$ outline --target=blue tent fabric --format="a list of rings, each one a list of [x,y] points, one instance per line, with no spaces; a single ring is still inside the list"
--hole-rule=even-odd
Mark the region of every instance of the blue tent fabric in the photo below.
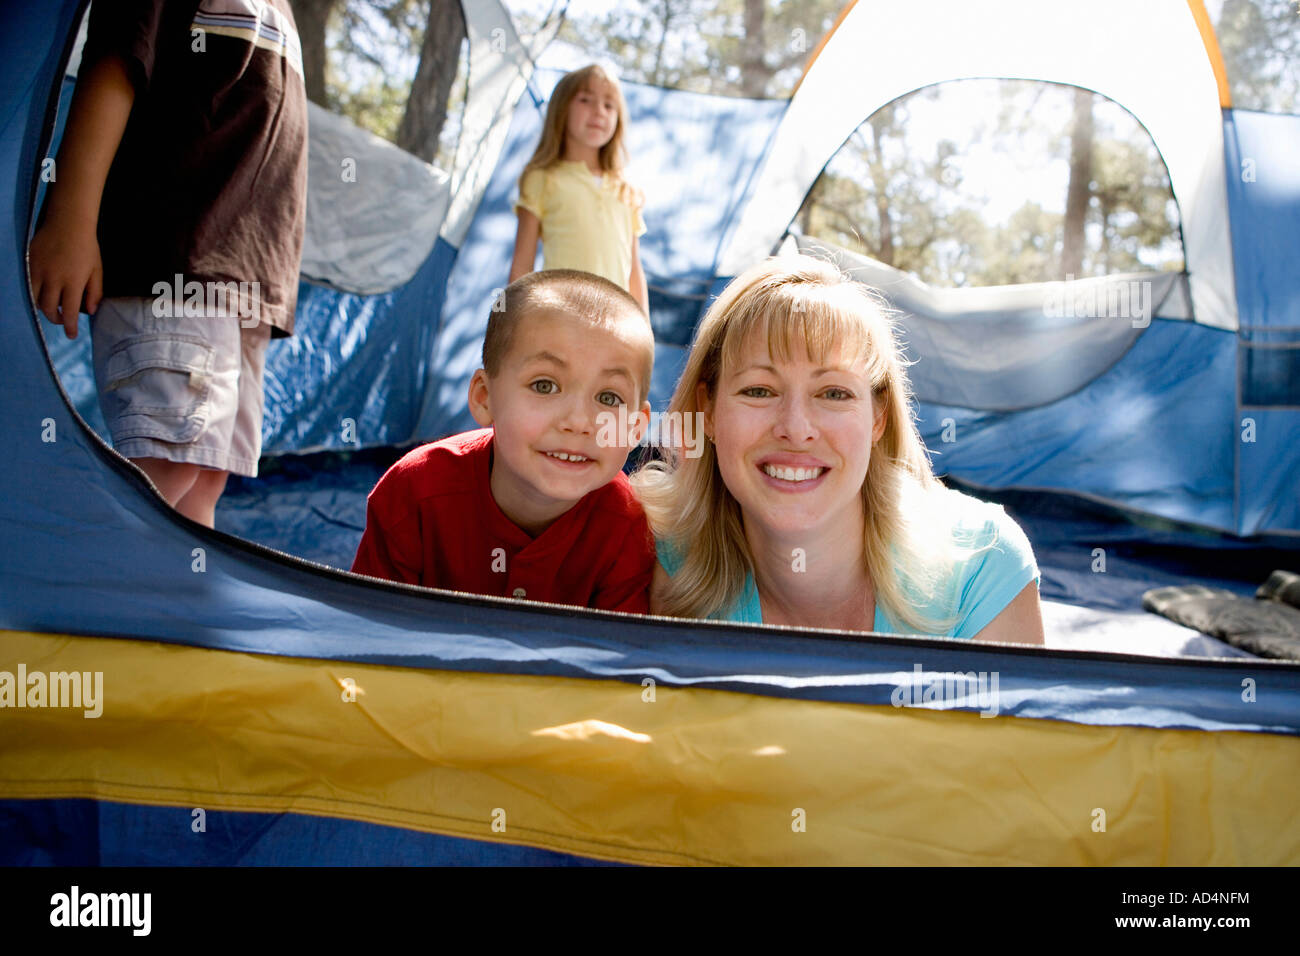
[[[423,391],[439,371],[429,363],[447,277],[456,257],[455,248],[439,238],[429,258],[408,283],[387,293],[367,297],[301,281],[295,336],[274,342],[268,354],[265,376],[266,410],[264,455],[331,449],[339,450],[398,445],[411,442]]]
[[[1300,168],[1294,158],[1300,154],[1300,116],[1226,110],[1224,123],[1228,194],[1240,329],[1238,429],[1236,506],[1238,532],[1248,534],[1300,530],[1300,399],[1300,281],[1295,263],[1300,262]]]
[[[1080,391],[1051,404],[1014,413],[994,413],[922,403],[918,407],[919,427],[938,471],[982,487],[1064,490],[1185,522],[1233,531],[1233,451],[1237,438],[1233,382],[1236,371],[1236,335],[1184,322],[1157,319],[1113,367]]]
[[[210,810],[205,814],[205,832],[193,833],[191,808],[147,806],[75,799],[49,800],[0,800],[0,866],[275,866],[289,860],[312,866],[415,866],[433,864],[453,866],[620,866],[580,856],[533,847],[433,834],[358,821],[289,813],[257,813]]]
[[[1225,111],[1224,128],[1230,218],[1240,324],[1246,332],[1267,328],[1296,330],[1300,325],[1300,283],[1296,283],[1296,263],[1300,250],[1300,167],[1295,160],[1300,151],[1300,115],[1283,115],[1240,110]]]

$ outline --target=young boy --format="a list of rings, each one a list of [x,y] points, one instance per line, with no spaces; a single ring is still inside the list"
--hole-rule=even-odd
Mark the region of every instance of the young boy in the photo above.
[[[167,501],[188,518],[210,526],[228,474],[257,475],[263,412],[262,375],[268,340],[292,333],[306,205],[307,111],[299,42],[288,0],[98,0],[94,3],[75,94],[41,226],[31,241],[29,259],[34,301],[47,318],[75,339],[80,309],[91,313],[93,361],[100,402],[116,449],[145,471]]]
[[[481,428],[412,450],[386,473],[369,496],[366,527],[352,568],[354,572],[425,586],[564,604],[646,613],[654,553],[646,519],[621,469],[649,422],[648,394],[655,347],[650,326],[635,300],[609,280],[573,269],[531,273],[508,285],[490,316],[483,348],[483,365],[469,383],[469,409]]]

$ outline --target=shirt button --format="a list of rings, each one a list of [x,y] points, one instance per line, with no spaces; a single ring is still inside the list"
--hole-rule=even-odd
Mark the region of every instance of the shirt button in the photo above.
[[[521,587],[518,587],[513,590],[513,597],[518,598],[522,598],[526,597],[526,593],[525,589]]]

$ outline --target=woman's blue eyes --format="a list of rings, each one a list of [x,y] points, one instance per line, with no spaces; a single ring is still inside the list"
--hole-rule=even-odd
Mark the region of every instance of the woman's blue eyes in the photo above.
[[[831,387],[822,391],[818,396],[835,401],[851,400],[854,396],[849,390],[837,387]],[[772,390],[765,386],[751,386],[741,389],[740,395],[755,398],[763,398],[770,397],[774,394]]]

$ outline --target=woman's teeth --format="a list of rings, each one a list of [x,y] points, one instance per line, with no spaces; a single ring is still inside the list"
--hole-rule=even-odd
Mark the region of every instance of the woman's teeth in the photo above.
[[[545,452],[549,456],[563,461],[582,462],[591,460],[581,455],[559,452]]]
[[[763,466],[764,472],[771,477],[787,481],[801,482],[815,479],[821,475],[826,469],[822,467],[796,468],[768,464]]]

